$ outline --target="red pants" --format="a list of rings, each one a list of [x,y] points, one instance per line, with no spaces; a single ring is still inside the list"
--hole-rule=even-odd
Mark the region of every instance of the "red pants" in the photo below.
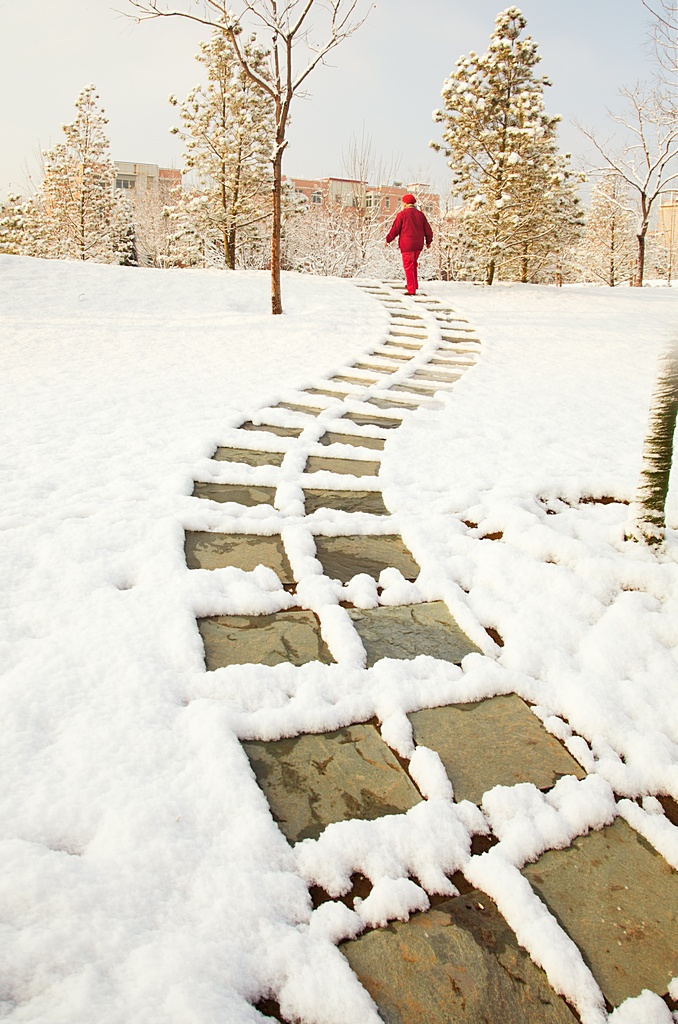
[[[407,294],[415,294],[418,288],[418,282],[417,263],[421,250],[416,251],[401,251],[401,255],[406,279],[406,290]]]

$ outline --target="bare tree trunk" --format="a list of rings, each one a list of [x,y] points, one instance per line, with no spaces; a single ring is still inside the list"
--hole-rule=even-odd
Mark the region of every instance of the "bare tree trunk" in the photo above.
[[[272,315],[283,314],[281,283],[282,188],[282,161],[283,149],[278,145],[273,163],[273,209],[271,239],[271,287]]]
[[[643,231],[637,235],[638,253],[636,269],[635,286],[642,288],[644,277],[645,253],[645,233]]]
[[[665,507],[669,484],[672,462],[675,430],[678,411],[678,341],[659,356],[656,381],[649,413],[647,430],[643,448],[641,475],[632,509],[632,522],[626,538],[652,545],[663,542],[665,529]]]

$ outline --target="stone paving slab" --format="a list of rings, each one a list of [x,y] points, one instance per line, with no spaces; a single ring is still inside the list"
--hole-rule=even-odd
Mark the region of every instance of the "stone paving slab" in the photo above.
[[[264,504],[273,505],[274,501],[276,488],[267,486],[223,483],[215,483],[195,482],[192,496],[222,503],[227,502],[234,502],[248,507],[252,507]]]
[[[231,665],[244,664],[255,664],[273,666],[280,664],[290,664],[298,666],[315,661],[327,664],[333,663],[333,659],[321,636],[318,621],[313,612],[302,610],[289,610],[270,615],[256,616],[218,616],[198,619],[198,627],[204,644],[206,667],[208,671]]]
[[[637,996],[645,988],[663,996],[671,979],[678,974],[678,874],[622,819],[617,819],[611,826],[576,839],[568,849],[548,851],[535,863],[524,868],[522,872],[579,948],[608,1001],[615,1007],[627,998]]]
[[[377,515],[389,515],[388,511],[384,503],[381,492],[373,491],[348,491],[312,489],[304,489],[305,511],[308,516],[318,509],[324,508],[352,512],[362,512]]]
[[[383,450],[385,443],[385,439],[368,436],[342,433],[334,431],[328,431],[319,439],[319,443],[323,445],[329,445],[337,443],[344,444],[376,450]]]
[[[277,436],[297,438],[301,435],[303,428],[299,427],[283,426],[268,424],[257,425],[250,421],[248,421],[240,425],[240,429],[252,431],[265,432],[273,434]]]
[[[437,370],[419,369],[414,372],[413,377],[416,378],[426,379],[438,382],[446,383],[453,383],[459,379],[460,373],[446,373],[441,370]]]
[[[283,401],[278,403],[270,408],[279,408],[286,409],[308,415],[315,416],[319,415],[323,410],[322,408],[309,406],[297,403]]]
[[[402,420],[365,412],[365,413],[354,411],[343,414],[340,418],[349,420],[361,426],[375,426],[382,429],[395,429],[401,425]]]
[[[332,382],[337,381],[360,385],[367,387],[376,382],[377,378],[373,376],[365,377],[359,377],[348,375],[336,375],[329,379]]]
[[[248,741],[243,743],[259,784],[268,799],[271,810],[282,831],[291,843],[319,836],[330,823],[358,818],[371,820],[385,815],[403,813],[421,801],[421,795],[373,725],[354,725],[335,732],[316,735],[307,734],[294,738],[270,742]]]
[[[413,659],[419,654],[428,655],[459,665],[466,654],[480,651],[463,632],[452,617],[443,601],[369,609],[349,609],[348,612],[366,650],[368,668],[382,658]]]
[[[408,362],[412,357],[396,350],[397,351],[382,351],[373,353],[373,355],[382,357],[382,358],[400,362]],[[385,345],[383,348],[390,349],[390,345]]]
[[[411,401],[404,399],[395,398],[389,399],[385,398],[373,397],[366,400],[368,403],[384,409],[399,408],[405,410],[411,410],[417,407],[418,403],[415,398]]]
[[[377,476],[380,468],[380,463],[376,461],[345,459],[310,455],[307,459],[305,473],[313,473],[323,471],[328,471],[343,475],[351,475],[359,477],[366,476]]]
[[[409,715],[416,743],[431,748],[439,754],[454,788],[455,798],[480,803],[485,792],[497,785],[511,786],[520,783],[528,782],[543,790],[550,789],[562,775],[573,775],[580,779],[585,775],[581,767],[555,737],[548,733],[523,700],[514,693],[472,703],[426,709]]]
[[[359,573],[365,573],[377,579],[384,568],[393,567],[399,570],[406,579],[413,580],[419,575],[420,568],[404,545],[400,537],[392,535],[382,536],[359,536],[319,537],[314,538],[318,560],[322,563],[325,574],[331,578],[346,583]]]
[[[236,462],[254,467],[269,465],[280,467],[286,453],[227,447],[218,447],[212,457],[214,461]]]
[[[421,386],[411,383],[403,383],[401,384],[392,385],[390,390],[400,392],[413,394],[430,397],[434,396],[435,390],[430,384],[427,386],[422,384]]]
[[[318,395],[322,395],[339,400],[342,400],[348,397],[348,393],[343,391],[338,391],[320,388],[308,388],[304,389],[304,393],[312,395],[314,394]]]
[[[396,372],[399,368],[398,366],[376,363],[361,362],[359,363],[353,364],[356,369],[373,370],[383,374],[390,374]]]
[[[407,342],[393,340],[389,340],[387,343],[389,347],[398,347],[396,348],[412,351],[421,351],[422,346]]]
[[[274,570],[283,584],[293,584],[294,578],[280,536],[264,536],[245,534],[225,534],[206,532],[187,532],[185,543],[186,560],[189,568],[213,569],[228,567],[236,567],[246,571],[253,571],[259,563]]]
[[[340,946],[355,974],[374,1000],[384,1024],[563,1024],[576,1024],[577,1019],[550,986],[544,972],[532,962],[491,900],[482,893],[474,891],[443,903],[425,913],[413,915],[408,922],[393,921],[386,929],[369,932]]]

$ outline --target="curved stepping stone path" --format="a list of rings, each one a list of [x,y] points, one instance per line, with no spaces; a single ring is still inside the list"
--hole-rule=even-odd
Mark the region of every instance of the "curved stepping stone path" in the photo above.
[[[389,513],[379,486],[380,456],[391,433],[420,406],[449,391],[480,355],[480,343],[470,325],[445,303],[425,294],[406,299],[402,282],[358,282],[390,312],[389,338],[344,370],[255,414],[229,435],[213,454],[213,479],[196,481],[193,493],[210,510],[209,529],[186,531],[185,550],[188,569],[214,570],[230,567],[250,572],[262,564],[277,575],[293,606],[274,614],[210,616],[198,619],[207,672],[240,665],[331,665],[342,657],[323,639],[320,608],[294,606],[296,587],[309,579],[309,564],[336,587],[360,575],[373,579],[379,596],[382,572],[400,573],[405,588],[419,577],[419,565],[388,521]],[[451,1021],[547,1024],[571,1024],[578,1019],[519,943],[494,903],[457,872],[452,878],[461,895],[449,900],[430,893],[432,909],[382,928],[371,928],[340,947],[356,976],[371,995],[385,1024],[447,1024]],[[613,825],[575,840],[567,850],[550,850],[521,872],[581,952],[611,1007],[647,988],[663,996],[678,970],[678,874],[620,818]],[[404,761],[384,741],[375,722],[364,722],[322,734],[304,734],[276,741],[242,742],[273,817],[290,844],[318,840],[332,823],[401,815],[422,803],[422,796]],[[565,775],[583,779],[583,769],[516,694],[417,711],[408,715],[416,745],[437,752],[456,799],[480,804],[488,790],[528,783],[546,793]],[[457,625],[443,601],[358,608],[343,601],[349,627],[365,652],[366,671],[384,660],[407,662],[422,655],[455,664],[478,649]],[[315,562],[286,548],[287,526],[297,539],[303,530],[315,546]],[[497,839],[474,837],[471,854],[483,854]],[[285,1020],[271,999],[257,1005],[261,1013]],[[356,875],[354,897],[369,895],[369,880]],[[331,899],[315,885],[310,889],[316,904]],[[210,526],[220,518],[232,525],[222,531]]]

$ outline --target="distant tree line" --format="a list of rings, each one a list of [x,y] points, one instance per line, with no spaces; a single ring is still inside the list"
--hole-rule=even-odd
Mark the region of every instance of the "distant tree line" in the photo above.
[[[215,266],[233,270],[273,267],[274,253],[281,267],[307,273],[342,276],[387,276],[397,269],[394,254],[384,248],[385,220],[365,202],[365,182],[381,173],[368,142],[353,148],[348,175],[356,180],[352,202],[311,204],[278,175],[275,153],[280,149],[280,83],[274,84],[270,50],[260,46],[254,33],[247,34],[219,0],[213,2],[218,15],[197,57],[205,76],[183,101],[170,97],[181,122],[172,130],[184,142],[184,187],[169,195],[141,188],[125,193],[115,189],[115,173],[105,132],[106,118],[93,85],[85,87],[76,101],[76,118],[64,127],[64,141],[43,154],[43,179],[29,197],[10,196],[0,209],[0,252],[165,267]],[[442,89],[443,106],[433,114],[442,129],[442,141],[431,145],[445,156],[452,172],[452,186],[434,219],[435,243],[422,268],[424,275],[452,280],[558,283],[582,281],[606,285],[641,284],[647,276],[670,279],[678,263],[678,238],[650,230],[651,216],[677,181],[678,124],[670,73],[664,85],[622,92],[632,116],[615,118],[627,134],[616,151],[587,131],[602,160],[593,173],[587,210],[578,195],[582,179],[557,145],[558,117],[546,113],[545,92],[551,82],[538,73],[538,45],[525,33],[526,19],[515,6],[498,14],[486,53],[460,57]],[[664,20],[656,21],[660,30],[675,11],[669,0],[659,0]],[[670,30],[658,51],[671,72]],[[328,37],[334,46],[349,30],[334,25]],[[134,3],[150,16],[162,16],[155,4]],[[246,8],[268,10],[268,0],[252,0]],[[291,0],[284,5],[288,18],[298,4]],[[349,19],[357,4],[348,1],[345,16]]]

